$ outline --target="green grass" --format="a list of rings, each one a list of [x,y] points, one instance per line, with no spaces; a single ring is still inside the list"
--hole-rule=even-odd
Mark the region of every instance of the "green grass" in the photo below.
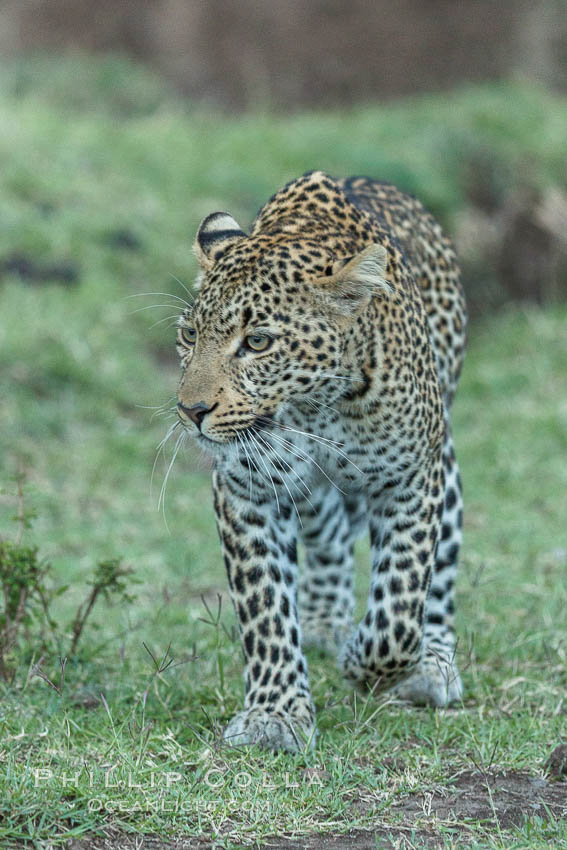
[[[41,269],[64,262],[76,268],[77,285],[23,281],[11,273],[0,285],[0,456],[3,463],[0,532],[14,534],[15,476],[24,469],[26,506],[38,513],[25,541],[37,543],[69,591],[58,600],[58,615],[64,623],[84,596],[84,581],[96,561],[121,555],[141,580],[135,605],[100,609],[78,657],[68,661],[63,697],[29,672],[32,655],[23,656],[13,687],[1,686],[0,845],[26,836],[42,847],[108,827],[128,832],[219,835],[231,846],[282,833],[341,832],[378,823],[397,828],[391,807],[407,793],[445,788],[463,768],[540,772],[548,751],[565,734],[567,513],[567,310],[509,310],[473,328],[466,366],[454,409],[455,437],[465,485],[466,533],[458,590],[460,647],[467,697],[458,710],[435,712],[360,700],[344,685],[333,665],[312,653],[309,660],[320,735],[315,753],[295,756],[233,751],[218,747],[218,731],[242,703],[241,652],[220,626],[206,625],[201,593],[215,610],[217,590],[224,596],[220,620],[229,632],[234,620],[225,585],[206,469],[198,457],[182,456],[172,471],[166,501],[168,531],[155,504],[166,466],[159,461],[153,497],[148,487],[156,448],[166,426],[144,406],[159,405],[174,394],[177,377],[171,330],[152,323],[175,310],[133,310],[161,301],[160,296],[124,300],[128,294],[161,291],[184,295],[173,274],[189,286],[194,270],[189,247],[201,216],[227,207],[247,224],[260,203],[284,181],[315,165],[339,174],[361,171],[396,180],[422,197],[448,221],[462,202],[466,152],[482,152],[496,167],[504,186],[514,168],[528,161],[541,182],[559,179],[567,127],[566,102],[539,91],[502,86],[341,113],[223,118],[181,103],[145,72],[119,62],[95,65],[72,60],[9,67],[0,84],[0,216],[0,261],[22,255]],[[502,833],[480,822],[467,825],[471,846],[491,848],[567,846],[567,826],[537,817],[519,831]],[[168,648],[183,663],[158,675],[142,641],[160,658]],[[367,546],[360,545],[359,597],[364,597]],[[42,663],[50,677],[58,676],[56,656]],[[400,759],[397,771],[381,767],[385,756]],[[447,846],[462,847],[462,839],[447,836]],[[194,645],[198,659],[186,660]]]

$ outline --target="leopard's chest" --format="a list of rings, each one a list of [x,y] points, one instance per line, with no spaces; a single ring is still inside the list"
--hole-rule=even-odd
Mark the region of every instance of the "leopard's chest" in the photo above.
[[[384,420],[368,412],[352,410],[344,412],[331,404],[308,404],[288,406],[269,424],[257,425],[238,441],[236,451],[220,466],[230,473],[231,484],[244,500],[254,493],[292,502],[309,501],[316,488],[332,486],[347,496],[362,493],[369,483],[387,479],[399,466],[407,464],[403,442]]]
[[[260,442],[271,461],[281,464],[279,471],[286,474],[288,486],[290,478],[295,484],[301,478],[302,482],[310,486],[325,482],[333,484],[346,493],[359,491],[363,487],[369,472],[376,467],[379,437],[376,424],[371,417],[348,417],[338,410],[327,405],[313,406],[308,409],[302,408],[289,410],[262,433]]]

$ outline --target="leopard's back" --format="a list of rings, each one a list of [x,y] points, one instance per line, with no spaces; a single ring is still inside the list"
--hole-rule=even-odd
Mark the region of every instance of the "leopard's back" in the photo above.
[[[393,185],[365,177],[351,177],[336,180],[351,204],[371,215],[378,223],[380,227],[394,237],[417,283],[426,312],[431,340],[437,359],[441,389],[447,405],[452,401],[463,362],[466,338],[466,306],[456,254],[450,239],[444,234],[439,224],[417,199],[401,191]]]

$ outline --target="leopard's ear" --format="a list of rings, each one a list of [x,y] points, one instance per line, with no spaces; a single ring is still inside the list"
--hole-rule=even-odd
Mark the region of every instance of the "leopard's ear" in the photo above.
[[[326,275],[316,280],[320,290],[339,312],[345,315],[351,315],[368,303],[375,294],[391,294],[392,286],[386,281],[387,251],[382,245],[376,243],[371,245],[355,256],[340,260],[327,270]]]
[[[198,229],[194,245],[194,251],[201,267],[205,270],[209,270],[225,251],[229,244],[247,236],[232,216],[225,212],[215,212],[205,218]]]

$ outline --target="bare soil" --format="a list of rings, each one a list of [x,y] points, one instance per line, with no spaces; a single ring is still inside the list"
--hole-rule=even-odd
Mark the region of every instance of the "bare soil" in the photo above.
[[[344,834],[320,834],[297,838],[276,837],[266,840],[259,846],[276,850],[383,850],[403,849],[406,836],[412,847],[418,842],[429,848],[440,848],[448,836],[459,837],[459,846],[464,850],[468,845],[468,823],[477,825],[480,821],[489,833],[498,827],[503,830],[520,825],[534,815],[544,819],[551,815],[557,819],[567,818],[567,781],[556,781],[530,776],[527,772],[486,774],[474,771],[465,771],[455,778],[454,782],[445,789],[408,795],[391,808],[392,826],[382,823],[367,831],[359,830]],[[185,838],[166,840],[156,836],[109,834],[107,838],[86,838],[70,841],[66,850],[213,850],[215,844],[205,839]]]

